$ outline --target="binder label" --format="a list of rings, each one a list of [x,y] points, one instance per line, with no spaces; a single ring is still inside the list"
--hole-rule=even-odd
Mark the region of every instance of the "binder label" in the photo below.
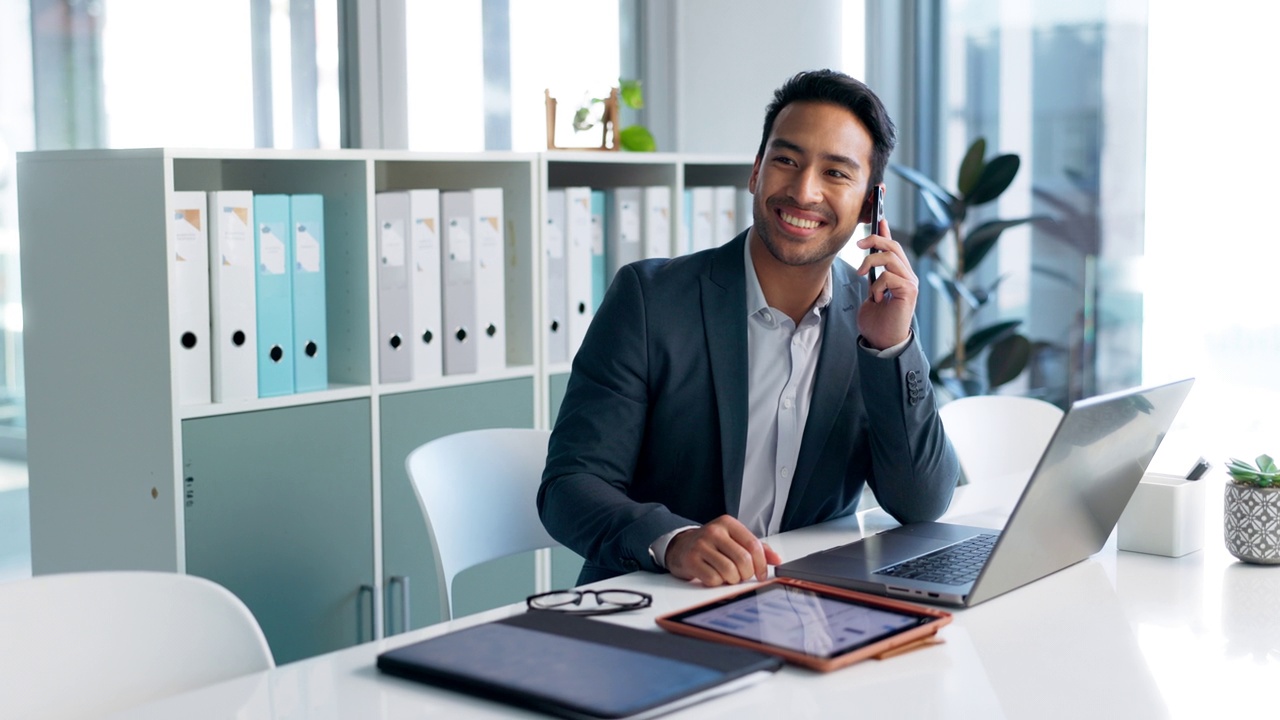
[[[252,239],[249,231],[248,218],[249,211],[247,207],[226,206],[221,209],[222,222],[221,226],[219,254],[221,265],[227,267],[252,267],[253,248]]]
[[[281,276],[287,272],[286,259],[286,246],[283,240],[273,233],[269,225],[262,224],[260,235],[260,259],[262,273]]]
[[[467,219],[463,218],[453,218],[449,220],[450,228],[448,247],[449,259],[454,262],[470,263],[471,259],[471,235]]]
[[[175,210],[173,226],[176,262],[188,262],[204,256],[201,245],[204,240],[201,224],[201,211],[196,209]]]
[[[296,227],[296,235],[295,258],[297,269],[302,272],[313,273],[319,273],[321,268],[321,260],[320,243],[308,230],[307,226],[299,223]]]
[[[404,265],[405,257],[405,245],[401,220],[391,220],[383,222],[382,226],[381,239],[381,264],[386,267],[400,267]]]
[[[415,231],[413,238],[415,254],[415,268],[417,272],[425,272],[429,269],[424,263],[426,258],[437,257],[439,240],[435,217],[430,217],[414,219]]]

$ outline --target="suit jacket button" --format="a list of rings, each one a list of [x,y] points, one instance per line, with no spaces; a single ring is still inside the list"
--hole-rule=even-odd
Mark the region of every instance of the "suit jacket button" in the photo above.
[[[918,379],[919,375],[917,370],[909,370],[906,376],[909,381],[914,382]]]

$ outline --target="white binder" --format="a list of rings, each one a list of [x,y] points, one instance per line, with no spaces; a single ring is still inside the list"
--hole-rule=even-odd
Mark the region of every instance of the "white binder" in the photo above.
[[[648,186],[643,189],[643,225],[644,245],[643,254],[644,258],[667,258],[672,256],[672,189],[668,186]]]
[[[408,253],[410,229],[409,194],[402,191],[379,192],[375,198],[375,214],[378,252],[377,267],[378,291],[377,300],[379,381],[383,383],[407,382],[412,379],[414,345],[412,339]]]
[[[476,368],[478,372],[506,369],[505,216],[503,206],[503,192],[501,188],[478,188],[472,190],[474,255],[474,279],[476,294]]]
[[[410,302],[410,322],[414,380],[437,378],[442,375],[442,347],[443,343],[440,230],[440,192],[434,188],[409,190],[409,242],[408,246]]]
[[[569,291],[567,283],[566,230],[566,192],[562,189],[548,189],[546,199],[545,220],[543,224],[542,243],[544,250],[545,284],[544,289],[544,341],[547,363],[565,363],[568,359],[568,317]]]
[[[170,238],[170,260],[172,264],[171,306],[173,314],[171,346],[176,362],[178,403],[185,405],[211,403],[211,364],[209,270],[209,250],[206,193],[198,191],[175,191],[171,196],[171,214],[168,225]]]
[[[642,246],[643,204],[641,187],[621,187],[610,190],[608,196],[609,202],[606,217],[606,241],[607,281],[610,285],[619,268],[642,258]]]
[[[715,213],[713,189],[707,185],[688,189],[691,196],[690,231],[690,237],[691,253],[715,247],[714,237],[714,227]]]
[[[588,187],[569,187],[565,189],[566,267],[566,286],[568,290],[568,338],[565,358],[571,360],[581,345],[597,305],[595,298],[597,274],[604,275],[604,269],[597,267],[596,246],[604,241],[596,237],[597,233],[602,234],[603,216],[596,220],[594,207],[600,192],[595,193]]]
[[[257,370],[257,334],[254,244],[253,192],[249,191],[217,191],[209,194],[209,242],[212,373],[212,401],[231,402],[256,399],[258,395]]]
[[[714,207],[713,240],[714,246],[721,246],[732,240],[739,232],[738,224],[736,218],[737,204],[736,189],[732,186],[715,186],[714,191]]]
[[[443,370],[445,375],[475,373],[477,368],[476,292],[474,279],[472,195],[470,191],[447,191],[440,194],[442,239],[441,243],[443,288],[442,307],[444,321]]]

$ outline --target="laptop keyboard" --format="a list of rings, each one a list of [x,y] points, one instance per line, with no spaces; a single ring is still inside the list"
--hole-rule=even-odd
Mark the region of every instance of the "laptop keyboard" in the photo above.
[[[921,556],[878,570],[877,574],[909,579],[955,585],[971,582],[977,578],[998,538],[997,534],[981,534]]]

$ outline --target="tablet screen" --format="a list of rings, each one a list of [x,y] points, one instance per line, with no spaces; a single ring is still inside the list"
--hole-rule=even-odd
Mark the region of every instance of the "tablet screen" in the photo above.
[[[769,584],[737,596],[675,616],[673,620],[708,630],[822,658],[833,658],[886,638],[930,622],[930,617],[861,603],[841,597],[825,595],[785,585]]]

